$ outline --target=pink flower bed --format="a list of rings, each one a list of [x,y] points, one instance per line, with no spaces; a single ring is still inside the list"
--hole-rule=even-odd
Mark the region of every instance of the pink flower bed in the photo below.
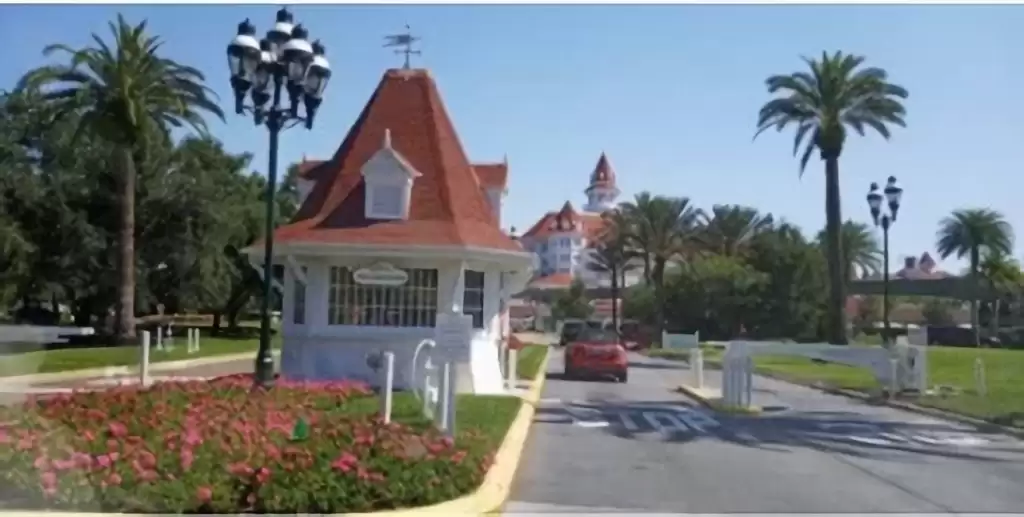
[[[303,513],[358,512],[430,504],[463,495],[479,485],[502,433],[492,433],[471,426],[454,441],[441,435],[416,415],[414,399],[396,399],[396,422],[384,425],[375,414],[377,403],[367,386],[357,383],[294,383],[279,381],[271,391],[253,390],[250,375],[215,380],[159,384],[147,390],[127,387],[100,392],[84,392],[27,402],[23,407],[0,407],[0,506],[7,508],[176,513],[236,513],[240,512]],[[296,438],[294,432],[299,419],[307,423],[308,435]]]

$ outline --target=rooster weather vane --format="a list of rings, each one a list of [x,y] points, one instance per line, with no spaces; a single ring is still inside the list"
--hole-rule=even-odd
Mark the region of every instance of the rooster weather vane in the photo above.
[[[405,59],[404,64],[404,69],[411,69],[410,60],[410,55],[421,55],[421,51],[413,49],[413,44],[422,38],[413,36],[410,27],[407,23],[405,26],[405,33],[385,36],[385,41],[384,47],[404,47],[394,51],[397,54],[403,54]]]

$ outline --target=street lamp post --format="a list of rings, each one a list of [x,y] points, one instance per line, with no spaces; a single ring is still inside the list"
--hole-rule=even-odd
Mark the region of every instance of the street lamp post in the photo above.
[[[891,335],[889,293],[889,229],[896,220],[900,206],[903,189],[898,186],[894,176],[890,176],[881,195],[877,183],[871,183],[867,199],[870,211],[874,224],[881,227],[883,235],[883,344],[890,344]],[[884,213],[882,209],[883,193],[887,205],[888,211]]]
[[[270,301],[272,289],[274,212],[277,175],[279,133],[303,121],[307,130],[311,128],[331,73],[324,48],[319,42],[309,43],[307,30],[300,25],[293,25],[293,15],[283,8],[277,12],[275,24],[262,41],[256,41],[256,29],[247,19],[238,25],[237,34],[228,46],[227,50],[236,114],[251,113],[256,125],[264,125],[269,131],[269,156],[267,186],[263,273],[263,292],[259,348],[255,366],[255,382],[257,386],[268,387],[272,384],[274,368],[270,345],[271,335]],[[289,102],[287,107],[281,105],[282,92],[287,93]],[[299,114],[300,100],[305,109],[305,117]],[[246,94],[251,94],[251,105],[245,105]]]

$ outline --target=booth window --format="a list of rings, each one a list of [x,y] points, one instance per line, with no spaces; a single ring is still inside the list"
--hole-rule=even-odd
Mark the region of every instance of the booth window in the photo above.
[[[466,270],[464,276],[464,294],[462,306],[463,314],[472,316],[472,322],[473,328],[480,329],[484,328],[484,280],[485,276],[484,272]]]
[[[402,269],[408,274],[408,280],[405,284],[398,286],[364,285],[354,281],[351,269],[346,267],[331,267],[328,306],[328,324],[333,325],[344,325],[390,327],[434,327],[436,322],[437,305],[438,273],[436,269]]]
[[[294,277],[293,294],[293,323],[300,325],[305,324],[306,300],[306,287],[305,283]],[[301,269],[304,276],[307,272],[307,268],[304,265]]]

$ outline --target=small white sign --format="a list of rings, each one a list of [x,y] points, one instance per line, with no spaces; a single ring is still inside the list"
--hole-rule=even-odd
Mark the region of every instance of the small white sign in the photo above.
[[[437,317],[434,340],[437,345],[432,352],[432,356],[436,357],[439,362],[449,362],[460,363],[469,361],[471,344],[473,333],[472,316],[455,313],[439,313]]]
[[[367,267],[356,270],[353,274],[354,281],[360,284],[365,285],[398,286],[406,284],[408,280],[408,273],[387,263],[380,262]]]
[[[663,348],[670,349],[689,349],[698,348],[699,344],[699,333],[696,332],[692,334],[671,334],[667,333],[664,333],[662,342]]]

